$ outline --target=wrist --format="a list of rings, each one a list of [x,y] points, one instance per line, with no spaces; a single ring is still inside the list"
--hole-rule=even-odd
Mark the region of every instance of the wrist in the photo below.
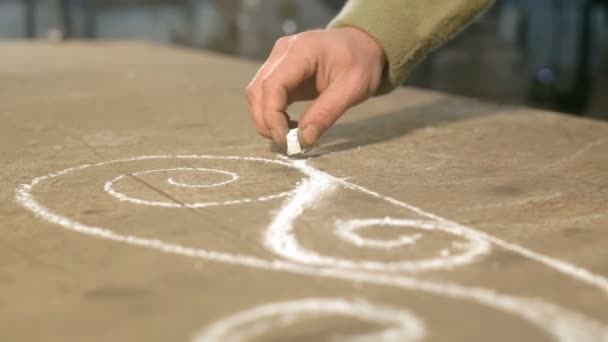
[[[374,60],[378,61],[379,65],[383,67],[386,62],[386,55],[384,50],[380,43],[372,36],[365,31],[357,27],[353,26],[342,26],[344,27],[334,28],[331,30],[341,31],[345,33],[351,37],[356,42],[360,49],[370,56]]]

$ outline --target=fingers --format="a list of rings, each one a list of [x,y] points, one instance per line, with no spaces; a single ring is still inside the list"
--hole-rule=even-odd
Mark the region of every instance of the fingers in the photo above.
[[[278,40],[275,44],[271,53],[266,61],[258,71],[247,87],[246,92],[249,110],[256,130],[259,134],[267,138],[272,139],[271,133],[269,129],[266,125],[263,117],[262,100],[262,89],[261,84],[271,70],[280,58],[287,52],[288,38],[285,37]]]
[[[308,54],[297,53],[288,48],[287,53],[281,57],[274,66],[268,73],[262,84],[262,109],[264,122],[270,131],[274,141],[281,144],[285,144],[285,139],[288,129],[288,120],[286,120],[286,110],[290,100],[290,93],[293,93],[301,84],[314,75],[315,70],[313,61],[311,61]]]
[[[256,129],[260,134],[284,145],[287,132],[291,123],[286,111],[289,104],[299,100],[316,99],[303,115],[299,123],[301,144],[312,145],[349,108],[361,102],[374,94],[380,83],[385,62],[383,49],[375,40],[362,31],[352,28],[303,32],[289,38],[282,38],[276,43],[270,56],[248,87],[247,91],[249,107]]]
[[[314,144],[326,130],[330,127],[351,107],[361,102],[364,96],[363,92],[349,82],[338,80],[330,85],[309,107],[305,112],[302,117],[299,124],[300,130],[300,142],[306,146],[310,146]]]

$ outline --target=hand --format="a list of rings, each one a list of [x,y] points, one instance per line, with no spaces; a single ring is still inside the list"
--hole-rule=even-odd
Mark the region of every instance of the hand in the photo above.
[[[374,95],[380,84],[385,63],[384,52],[380,45],[368,34],[354,27],[310,31],[291,36],[280,38],[276,43],[269,57],[248,86],[246,91],[249,107],[258,134],[284,145],[288,127],[287,107],[295,101],[314,100],[301,117],[299,122],[300,142],[307,147],[313,144],[347,109],[360,103]]]

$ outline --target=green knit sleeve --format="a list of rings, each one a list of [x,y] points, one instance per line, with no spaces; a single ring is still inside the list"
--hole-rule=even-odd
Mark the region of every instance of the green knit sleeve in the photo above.
[[[486,8],[490,6],[493,0],[349,0],[337,17],[329,24],[328,28],[334,28],[348,26],[356,27],[366,32],[371,36],[383,47],[387,60],[384,79],[377,94],[383,94],[389,92],[402,83],[409,71],[431,51],[446,41],[462,29]]]

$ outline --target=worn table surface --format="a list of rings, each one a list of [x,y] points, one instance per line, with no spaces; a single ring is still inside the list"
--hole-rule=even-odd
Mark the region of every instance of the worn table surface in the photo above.
[[[90,341],[285,340],[307,341],[363,335],[371,339],[482,340],[608,340],[608,124],[548,112],[490,104],[413,89],[402,89],[354,108],[328,133],[307,161],[285,160],[255,133],[248,117],[243,89],[257,67],[257,63],[189,50],[129,42],[59,44],[12,42],[0,43],[0,341]]]

